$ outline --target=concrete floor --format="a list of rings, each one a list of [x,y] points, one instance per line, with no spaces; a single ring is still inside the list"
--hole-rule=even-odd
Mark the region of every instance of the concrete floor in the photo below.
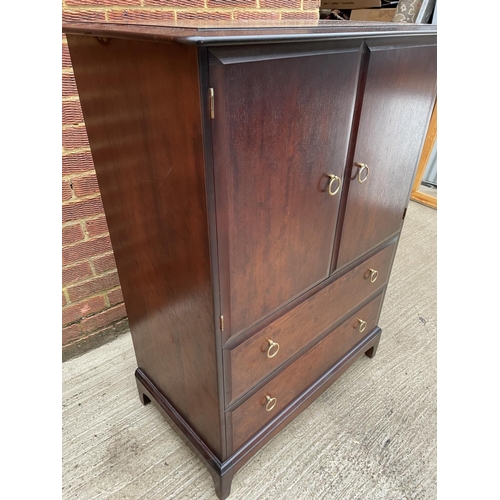
[[[424,194],[428,194],[430,196],[436,197],[437,199],[437,188],[426,186],[422,184],[418,190],[419,191]]]
[[[436,211],[411,201],[380,321],[383,334],[377,355],[373,360],[363,356],[315,402],[253,458],[234,478],[230,499],[308,499],[369,500],[436,499]],[[156,500],[170,499],[211,500],[216,499],[210,474],[170,428],[152,405],[142,406],[137,395],[134,374],[136,363],[129,333],[108,344],[63,364],[63,499]]]

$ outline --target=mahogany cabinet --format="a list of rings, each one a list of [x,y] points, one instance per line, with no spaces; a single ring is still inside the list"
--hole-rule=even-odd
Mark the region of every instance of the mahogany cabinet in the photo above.
[[[273,436],[320,395],[360,355],[374,356],[380,339],[379,316],[409,198],[410,190],[436,91],[436,27],[416,25],[319,22],[315,25],[286,24],[260,27],[251,25],[159,26],[80,24],[64,25],[129,320],[138,366],[136,378],[142,403],[152,402],[207,466],[221,500],[229,495],[232,476]]]

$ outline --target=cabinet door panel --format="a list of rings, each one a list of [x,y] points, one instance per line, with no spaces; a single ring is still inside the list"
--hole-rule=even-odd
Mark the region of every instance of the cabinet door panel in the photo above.
[[[401,47],[370,47],[365,92],[362,105],[353,165],[350,172],[348,192],[347,202],[337,264],[337,268],[344,266],[380,243],[401,228],[404,210],[407,205],[413,178],[436,90],[436,47],[432,45],[405,48]],[[356,163],[366,164],[369,168],[368,178],[361,184],[358,179],[359,168]],[[361,180],[365,178],[366,170],[361,173]]]
[[[214,88],[215,104],[212,124],[221,300],[226,336],[236,335],[329,276],[341,190],[333,197],[328,194],[328,173],[343,178],[357,82],[360,52],[358,41],[355,47],[351,46],[339,52],[302,56],[288,54],[279,46],[279,57],[259,50],[242,48],[214,49],[210,64],[210,85]]]

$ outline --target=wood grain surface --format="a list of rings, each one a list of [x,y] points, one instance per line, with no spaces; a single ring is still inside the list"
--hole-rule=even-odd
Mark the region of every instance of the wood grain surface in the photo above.
[[[411,34],[415,37],[436,31],[436,25],[410,24],[325,21],[313,20],[287,20],[267,22],[263,20],[226,21],[195,20],[178,22],[153,20],[149,22],[141,21],[141,25],[108,23],[63,23],[63,33],[109,37],[116,37],[129,39],[171,42],[186,44],[211,45],[237,45],[276,42],[281,43],[285,42],[343,40],[350,37],[361,38],[391,35],[395,37]]]
[[[276,28],[126,27],[87,26],[87,32],[110,32],[119,38],[71,35],[85,32],[82,26],[65,27],[83,111],[129,319],[138,365],[138,389],[143,402],[154,399],[159,409],[210,469],[221,500],[229,495],[232,477],[251,457],[313,401],[363,353],[374,356],[382,333],[377,324],[419,153],[435,93],[436,28],[373,25],[364,31],[341,24],[329,26]],[[280,341],[281,355],[269,363],[264,359],[267,337]],[[328,193],[328,174],[338,175],[343,187],[331,197]],[[366,182],[358,183],[356,161],[371,167]],[[369,283],[369,267],[379,271],[379,282]],[[208,114],[210,88],[214,93],[214,117]],[[266,395],[277,400],[275,408],[265,411]],[[359,331],[360,319],[366,322],[366,330]],[[137,40],[156,36],[154,43]]]
[[[401,46],[392,41],[378,45],[373,41],[368,42],[369,54],[368,70],[354,157],[349,175],[350,180],[337,265],[340,268],[377,245],[392,234],[400,230],[425,133],[431,109],[436,93],[436,50],[435,41],[429,40],[428,45],[416,46]],[[354,163],[363,163],[369,166],[369,175],[364,183],[358,182],[359,169]]]
[[[266,59],[248,62],[249,57],[258,58],[259,54],[243,48],[238,51],[233,48],[217,50],[210,67],[210,82],[215,94],[215,117],[212,121],[216,194],[219,261],[221,280],[221,308],[224,315],[226,335],[234,337],[286,303],[329,276],[331,258],[341,190],[334,197],[328,194],[328,173],[343,178],[355,93],[359,60],[359,44],[351,42],[350,46],[313,56],[310,48],[306,53],[308,57],[295,53],[293,58],[276,49],[279,59],[262,49]]]
[[[113,39],[102,42],[93,37],[70,36],[68,41],[80,98],[134,343],[138,365],[217,456],[223,457],[223,437],[219,412],[212,287],[209,254],[208,230],[198,78],[197,48],[183,46]]]
[[[387,283],[396,245],[395,243],[381,251],[311,297],[236,347],[227,351],[226,362],[230,363],[230,373],[226,380],[227,406],[280,366],[317,337],[330,328],[345,315]],[[271,358],[266,357],[269,346],[268,339],[278,343],[280,347],[276,355]],[[378,277],[374,283],[370,282],[370,269],[377,269]]]
[[[344,323],[283,371],[241,405],[231,412],[232,416],[232,448],[234,452],[248,439],[284,408],[303,391],[339,360],[343,355],[351,349],[376,327],[382,302],[382,294],[358,311]],[[270,412],[266,410],[267,397],[276,398],[276,403]],[[359,325],[358,318],[367,322],[366,331],[360,333],[358,329]]]
[[[234,478],[230,500],[267,499],[281,500],[326,498],[330,500],[369,499],[397,500],[418,497],[437,499],[436,378],[437,311],[436,306],[436,211],[411,201],[409,207],[379,322],[384,330],[376,357],[371,361],[363,355],[325,392],[297,418],[277,429],[256,457],[241,468]],[[144,406],[139,402],[133,372],[137,366],[130,334],[125,334],[108,344],[62,364],[62,500],[96,500],[163,500],[167,498],[215,500],[212,478],[202,462],[183,442],[152,405]]]

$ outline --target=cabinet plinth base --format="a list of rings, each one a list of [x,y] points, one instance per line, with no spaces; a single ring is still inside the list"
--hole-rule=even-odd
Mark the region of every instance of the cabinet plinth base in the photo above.
[[[244,465],[275,435],[305,409],[331,385],[357,358],[364,354],[371,358],[375,356],[379,343],[382,331],[377,327],[352,349],[319,379],[284,409],[271,421],[239,449],[223,462],[216,456],[156,387],[141,368],[137,368],[135,375],[140,399],[143,404],[153,403],[171,426],[183,440],[201,460],[212,475],[217,496],[222,500],[226,499],[230,493],[232,480],[237,471]]]
[[[365,352],[365,355],[369,357],[370,358],[374,358],[377,352],[380,340],[380,334],[372,347]]]

